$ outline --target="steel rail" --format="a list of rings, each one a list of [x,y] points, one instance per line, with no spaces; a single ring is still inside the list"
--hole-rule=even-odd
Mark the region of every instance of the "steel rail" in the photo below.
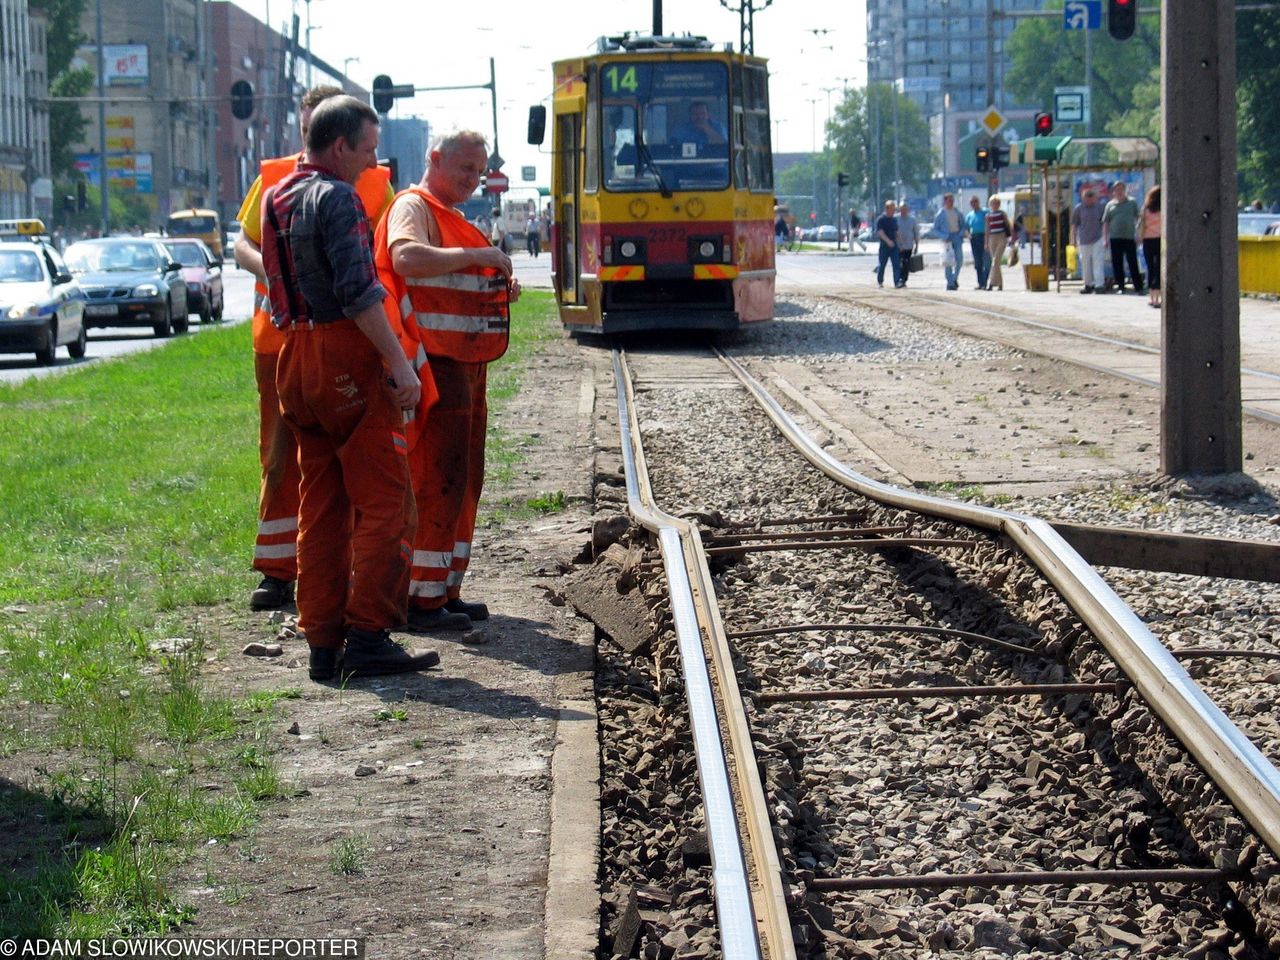
[[[727,658],[727,642],[723,639],[706,565],[696,527],[660,510],[653,501],[635,408],[633,385],[620,351],[613,350],[613,364],[629,512],[635,520],[658,537],[670,594],[671,610],[683,672],[713,870],[713,881],[722,955],[727,960],[761,960],[760,927],[764,933],[770,960],[795,960],[795,951],[781,883],[781,872],[767,811],[762,809],[763,789],[740,702],[737,707],[738,722],[724,717],[724,730],[737,754],[735,766],[748,819],[746,827],[756,859],[756,875],[762,886],[759,925],[755,911],[740,829],[722,737],[722,719],[718,714],[699,621],[699,598],[704,614],[704,624],[713,646],[723,646]],[[723,698],[738,701],[736,677],[728,687],[722,668],[718,671]]]
[[[1272,852],[1280,857],[1280,772],[1210,699],[1175,658],[1105,582],[1047,522],[1022,515],[911,492],[864,476],[834,458],[810,438],[780,405],[735,359],[715,350],[790,443],[819,470],[838,483],[878,502],[993,531],[1010,539],[1058,591],[1122,669],[1142,697],[1223,792]]]

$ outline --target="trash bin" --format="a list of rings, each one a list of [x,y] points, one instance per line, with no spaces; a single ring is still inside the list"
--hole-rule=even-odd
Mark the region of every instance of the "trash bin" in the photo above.
[[[1023,266],[1025,286],[1028,291],[1043,292],[1049,290],[1048,266],[1044,264],[1034,264],[1028,263]]]

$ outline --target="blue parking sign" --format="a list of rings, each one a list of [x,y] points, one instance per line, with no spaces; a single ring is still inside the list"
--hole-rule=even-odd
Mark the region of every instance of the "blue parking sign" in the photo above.
[[[1101,0],[1065,0],[1063,11],[1063,25],[1065,30],[1100,29],[1102,16],[1101,9]]]

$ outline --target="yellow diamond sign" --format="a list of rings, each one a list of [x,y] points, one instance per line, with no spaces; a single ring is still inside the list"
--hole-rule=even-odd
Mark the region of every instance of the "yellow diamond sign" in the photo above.
[[[980,120],[980,124],[993,136],[1006,124],[1007,119],[995,106],[991,106]]]

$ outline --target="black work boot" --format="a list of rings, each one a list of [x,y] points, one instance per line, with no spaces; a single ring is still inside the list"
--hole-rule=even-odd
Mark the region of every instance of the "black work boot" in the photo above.
[[[412,632],[430,633],[437,631],[464,631],[472,629],[472,620],[466,613],[452,611],[447,607],[431,609],[410,609],[408,613],[408,629]]]
[[[410,652],[392,640],[388,631],[368,631],[348,627],[345,652],[341,672],[346,676],[373,676],[421,671],[436,665],[440,662],[439,654],[433,650]]]
[[[280,609],[293,601],[293,583],[266,575],[262,580],[258,587],[251,593],[250,604],[252,610],[259,610]]]
[[[487,605],[481,602],[470,602],[464,601],[459,598],[454,598],[446,602],[444,609],[452,613],[460,613],[465,615],[472,621],[483,621],[489,619],[489,611]]]
[[[314,681],[325,681],[333,679],[337,671],[337,666],[342,650],[334,648],[311,648],[309,659],[309,678]]]

